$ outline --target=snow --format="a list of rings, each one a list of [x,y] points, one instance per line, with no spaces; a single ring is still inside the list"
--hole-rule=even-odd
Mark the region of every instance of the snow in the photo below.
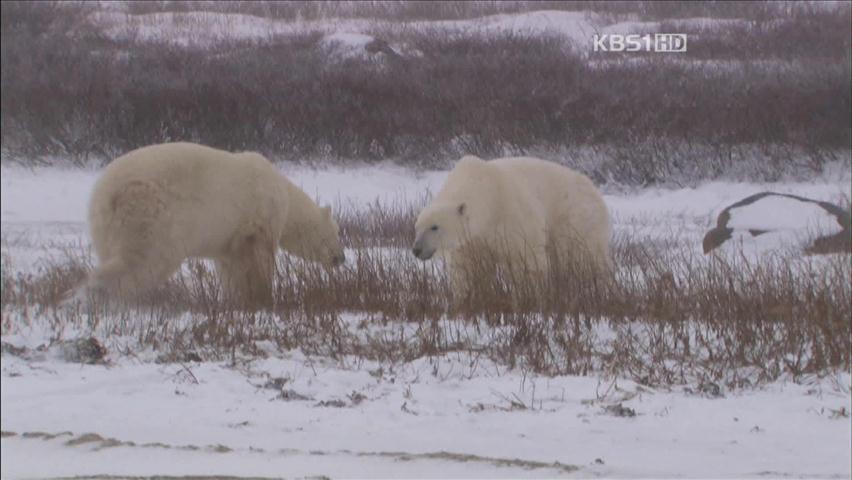
[[[836,218],[817,204],[805,202],[788,197],[774,196],[767,196],[751,204],[729,210],[731,217],[727,227],[738,229],[774,230],[781,229],[811,231],[818,232],[822,235],[834,234],[842,229]]]
[[[630,34],[639,34],[660,32],[660,22],[625,21],[623,22],[618,22],[613,24],[607,25],[601,29],[601,34],[619,34],[623,35]]]
[[[204,11],[131,14],[116,8],[98,10],[89,15],[90,22],[114,39],[133,39],[140,42],[165,41],[183,45],[209,45],[228,40],[263,39],[278,35],[292,35],[320,32],[324,34],[323,44],[336,44],[344,49],[344,55],[360,50],[375,37],[371,33],[379,27],[402,32],[420,31],[488,35],[512,34],[524,36],[550,35],[562,38],[569,44],[582,49],[591,48],[593,36],[599,34],[683,33],[699,30],[719,30],[750,24],[747,20],[699,17],[666,20],[666,28],[671,31],[662,32],[662,22],[631,20],[614,22],[599,14],[589,11],[540,10],[510,14],[500,14],[462,20],[443,20],[383,21],[355,18],[326,18],[315,20],[290,20],[258,17],[253,15]],[[404,45],[393,45],[396,52],[416,56],[417,52],[411,51]]]
[[[337,42],[349,47],[362,48],[375,39],[372,36],[355,33],[338,32],[326,36],[325,40],[329,42]]]
[[[294,35],[321,32],[349,31],[354,32],[365,31],[374,25],[371,21],[359,19],[329,19],[318,21],[300,21],[294,22],[243,14],[211,12],[165,12],[142,14],[131,14],[114,11],[96,11],[89,15],[89,21],[102,29],[105,34],[116,39],[132,39],[139,42],[164,41],[181,45],[209,45],[225,40],[239,40],[262,39],[277,35]]]
[[[324,36],[320,42],[332,51],[332,58],[343,59],[356,58],[365,59],[373,57],[379,53],[383,54],[400,55],[407,57],[418,57],[422,56],[422,52],[413,48],[409,44],[396,43],[387,43],[386,48],[379,51],[368,51],[366,46],[375,41],[380,41],[382,40],[367,34],[347,32],[335,32]]]
[[[754,23],[748,20],[736,18],[692,17],[694,18],[676,19],[672,19],[667,21],[670,25],[679,30],[720,30],[726,28],[742,26],[749,26]]]
[[[817,204],[781,196],[767,196],[750,204],[733,208],[728,211],[730,217],[726,227],[733,229],[730,241],[723,244],[723,250],[732,251],[744,251],[751,256],[769,254],[785,249],[794,251],[809,247],[814,238],[836,234],[843,229],[836,217]]]
[[[643,477],[752,476],[773,472],[796,476],[849,476],[849,421],[832,417],[832,412],[850,408],[849,375],[802,385],[780,382],[759,390],[712,399],[676,391],[652,391],[628,382],[601,383],[599,379],[579,377],[540,377],[526,372],[504,371],[501,367],[480,361],[474,368],[468,355],[450,355],[403,364],[392,373],[376,374],[377,366],[366,361],[357,369],[346,369],[296,353],[231,365],[220,363],[158,365],[122,358],[112,367],[30,363],[5,355],[2,368],[2,429],[20,435],[2,438],[2,477],[50,477],[103,474],[122,475],[274,475],[284,471],[293,476],[436,477],[544,477],[567,476]],[[160,443],[173,448],[123,446],[94,450],[98,443],[69,446],[65,442],[84,433],[139,444]],[[285,387],[313,400],[278,401],[276,390],[262,387],[270,377],[286,377]],[[607,415],[604,406],[618,403],[635,411],[635,418]],[[20,434],[39,431],[55,434],[67,431],[73,435],[50,440],[22,438]],[[477,456],[478,460],[462,461],[438,452]],[[528,461],[527,466],[503,465],[494,459]],[[343,400],[344,407],[322,407],[320,401]],[[63,461],[36,461],[46,454]],[[210,451],[216,446],[228,447],[225,453]],[[526,406],[512,409],[510,399]],[[365,397],[354,403],[353,391]],[[802,438],[819,439],[803,445]],[[199,450],[177,450],[188,445]],[[566,467],[553,469],[554,461]]]
[[[393,40],[388,45],[398,55],[409,58],[420,58],[423,53],[398,39],[412,33],[455,34],[490,36],[509,34],[529,37],[546,35],[563,39],[566,46],[585,56],[591,53],[594,36],[600,34],[688,33],[716,31],[751,25],[749,20],[700,17],[667,20],[663,22],[615,19],[590,11],[540,10],[510,14],[499,14],[461,20],[426,20],[394,21],[359,18],[283,19],[267,18],[245,14],[203,11],[132,14],[117,8],[102,8],[90,14],[85,28],[95,27],[111,38],[141,42],[167,42],[186,47],[191,46],[206,47],[232,40],[263,40],[278,36],[291,36],[318,33],[322,34],[320,45],[333,48],[333,57],[339,59],[359,58],[367,60],[374,56],[363,48],[374,39]],[[706,69],[739,67],[740,60],[725,60],[694,63],[685,59],[672,58],[668,60]],[[789,68],[789,62],[771,60],[783,67]],[[376,37],[377,30],[389,38]],[[597,59],[598,63],[611,60]],[[769,23],[781,20],[769,19]]]
[[[761,190],[792,194],[837,203],[852,197],[849,175],[813,182],[783,182],[758,184],[750,182],[707,182],[695,188],[649,188],[633,192],[605,192],[604,196],[616,224],[638,222],[672,223],[672,218],[701,228],[714,226],[718,213],[727,206]],[[27,169],[11,165],[1,165],[0,170],[0,220],[5,224],[30,223],[85,223],[88,196],[98,175],[98,171],[68,170],[49,168]],[[432,170],[413,172],[401,167],[385,164],[370,167],[318,169],[282,164],[281,171],[314,198],[324,203],[361,206],[371,203],[416,202],[437,191],[446,177],[448,171]],[[801,212],[807,214],[810,207],[799,207]]]
[[[331,359],[261,344],[265,355],[231,360],[157,364],[152,350],[133,351],[138,339],[109,333],[108,318],[96,326],[56,325],[51,313],[10,310],[4,304],[0,388],[0,478],[42,478],[100,476],[254,476],[404,478],[634,477],[701,478],[783,477],[842,478],[852,477],[852,376],[848,371],[815,378],[782,379],[770,384],[711,397],[681,387],[653,390],[624,379],[601,376],[544,376],[519,368],[511,369],[470,353],[455,353],[392,364],[356,358]],[[377,31],[536,35],[554,35],[575,46],[590,48],[594,33],[660,33],[661,22],[617,21],[590,12],[536,11],[463,20],[394,22],[335,18],[291,21],[228,13],[180,12],[133,15],[119,2],[101,2],[102,7],[88,19],[111,38],[205,46],[228,40],[246,40],[319,32],[321,44],[342,58],[370,58],[365,49]],[[0,168],[0,216],[3,268],[24,275],[70,253],[83,256],[89,247],[85,222],[89,195],[97,178],[98,171],[50,168],[29,169],[3,164]],[[701,239],[723,208],[761,190],[788,193],[842,204],[852,197],[849,171],[842,175],[809,182],[706,182],[694,188],[651,188],[635,191],[604,190],[616,234],[682,243],[701,256]],[[318,170],[283,163],[280,170],[313,197],[336,208],[361,209],[373,204],[418,204],[437,191],[447,174],[444,170],[415,172],[391,165]],[[816,206],[774,196],[733,213],[730,227],[776,230],[762,236],[741,235],[723,247],[736,251],[749,247],[760,254],[801,240],[802,231],[836,232],[837,222]],[[55,345],[26,359],[6,350],[5,344],[36,350],[58,338],[72,338],[96,332],[109,350],[106,365],[66,364]],[[688,18],[666,22],[667,33],[735,27],[747,23],[739,19]],[[700,66],[721,74],[736,63],[711,59]],[[390,328],[407,335],[418,325],[369,326],[368,331]],[[403,57],[419,55],[404,44],[389,44]],[[617,416],[606,408],[620,405],[636,416]],[[840,2],[816,3],[813,7],[835,8]],[[283,386],[267,387],[271,379],[282,379]],[[302,399],[280,399],[282,390]],[[789,67],[784,62],[766,63],[775,69]],[[363,319],[344,313],[353,326]]]
[[[590,12],[573,12],[544,10],[510,15],[503,15],[492,17],[487,17],[480,19],[489,33],[501,33],[510,32],[514,34],[531,36],[550,35],[557,35],[565,37],[577,45],[583,45],[590,44],[593,36],[596,32],[596,27],[600,22],[597,15]]]
[[[28,169],[2,166],[0,170],[0,219],[3,223],[12,222],[80,222],[85,221],[86,206],[89,194],[97,177],[94,172],[81,170]]]
[[[499,14],[464,20],[451,20],[382,22],[368,19],[328,18],[317,20],[288,20],[258,17],[253,15],[204,11],[131,14],[114,9],[102,9],[90,14],[89,21],[113,38],[132,39],[139,41],[166,41],[184,45],[208,45],[226,40],[264,39],[276,35],[291,35],[319,32],[324,33],[324,43],[334,42],[349,48],[361,47],[373,39],[370,33],[377,27],[387,27],[404,31],[437,31],[449,33],[464,32],[485,35],[513,34],[527,36],[554,35],[575,46],[590,48],[594,34],[660,33],[661,23],[632,20],[609,23],[605,17],[590,11],[541,10],[508,14]],[[666,21],[677,31],[701,29],[722,29],[749,23],[740,19],[719,19],[699,17]],[[398,53],[406,47],[397,46]]]
[[[673,33],[686,33],[698,31],[719,31],[736,27],[748,27],[754,23],[745,19],[732,18],[692,17],[679,19],[668,19],[664,21],[644,21],[632,20],[619,22],[607,25],[601,29],[601,33],[615,34]]]
[[[40,261],[62,256],[89,243],[85,226],[88,198],[97,176],[97,171],[47,168],[28,169],[3,164],[0,168],[0,220],[3,226],[3,245],[16,248],[12,260],[15,268],[26,269],[38,266]],[[610,211],[616,234],[627,233],[650,239],[669,239],[673,236],[692,245],[696,253],[701,254],[701,239],[706,232],[715,226],[718,213],[728,205],[760,191],[787,193],[841,204],[852,195],[849,179],[848,175],[813,183],[787,182],[757,184],[745,182],[708,182],[697,187],[676,189],[650,188],[634,192],[605,192],[604,197]],[[372,204],[386,205],[424,203],[428,196],[437,192],[447,175],[447,171],[429,170],[416,173],[401,167],[385,164],[370,167],[317,169],[284,164],[280,170],[313,198],[336,209],[360,209]],[[815,226],[812,228],[783,228],[778,232],[757,237],[743,236],[736,242],[726,242],[724,249],[746,247],[746,253],[757,255],[802,242],[812,231],[825,232],[826,216],[819,212],[816,225],[810,221],[812,211],[807,207],[794,211],[785,207],[772,215],[779,217],[777,225]],[[785,217],[786,212],[797,213],[795,219]],[[767,216],[759,210],[756,217]]]
[[[364,41],[368,31],[376,26],[379,22],[362,19],[348,19],[334,18],[292,21],[264,18],[251,15],[213,12],[165,12],[133,15],[116,11],[96,11],[89,16],[90,21],[104,30],[106,34],[114,38],[134,38],[138,41],[164,40],[184,45],[195,44],[208,44],[227,39],[265,38],[271,35],[290,35],[319,31],[331,36],[340,35],[344,43]],[[396,22],[398,27],[419,30],[441,30],[449,32],[471,31],[488,34],[511,33],[525,35],[553,34],[562,36],[579,44],[589,43],[600,21],[597,15],[591,12],[574,12],[541,10],[508,15],[494,15],[468,20]]]
[[[849,373],[795,382],[784,380],[756,389],[723,393],[723,398],[709,398],[680,389],[653,391],[622,379],[571,376],[547,377],[458,353],[388,365],[357,358],[331,359],[268,348],[266,358],[237,358],[237,363],[219,362],[157,364],[151,351],[120,355],[135,339],[112,337],[104,344],[109,348],[108,365],[65,364],[55,352],[26,360],[5,352],[0,363],[0,415],[3,431],[18,435],[2,437],[2,478],[36,478],[87,475],[251,475],[399,477],[687,477],[800,476],[833,478],[850,476],[850,422],[842,413],[852,411]],[[99,172],[42,168],[31,170],[4,164],[0,167],[3,249],[15,271],[27,271],[54,255],[88,246],[85,228],[86,201]],[[660,239],[676,235],[700,252],[700,240],[723,207],[754,193],[769,190],[836,202],[852,196],[848,175],[816,182],[764,184],[711,182],[692,188],[605,192],[616,230]],[[393,165],[320,170],[285,164],[279,168],[316,199],[348,208],[364,208],[371,203],[418,202],[439,188],[447,171],[413,172]],[[56,332],[30,316],[4,311],[4,321],[22,322],[11,329],[4,326],[3,342],[32,349],[49,342]],[[282,387],[311,400],[277,400],[280,391],[263,386],[275,377],[287,379]],[[87,432],[123,443],[107,448],[102,441],[66,445]],[[770,202],[750,220],[768,221],[767,209],[795,213],[788,205]],[[636,412],[636,417],[614,417],[604,407],[619,404]],[[22,436],[27,432],[70,433],[47,440]],[[68,326],[61,335],[68,339],[87,330]],[[320,402],[339,402],[338,408]]]

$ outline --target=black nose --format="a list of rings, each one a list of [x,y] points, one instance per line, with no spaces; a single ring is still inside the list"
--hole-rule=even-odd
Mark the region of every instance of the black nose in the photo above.
[[[419,257],[422,252],[422,249],[418,247],[414,247],[412,250],[413,254],[417,257]]]
[[[345,254],[341,254],[339,255],[334,257],[332,261],[333,265],[335,266],[339,266],[345,263]]]

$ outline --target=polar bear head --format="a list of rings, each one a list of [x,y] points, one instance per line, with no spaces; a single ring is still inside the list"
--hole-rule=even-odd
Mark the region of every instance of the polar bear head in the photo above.
[[[415,241],[413,247],[413,254],[421,260],[428,260],[438,251],[449,251],[458,248],[469,233],[469,219],[466,202],[456,203],[441,203],[431,205],[422,211],[415,224]]]
[[[319,262],[327,266],[339,266],[345,262],[345,253],[340,241],[338,225],[334,219],[330,207],[326,206],[316,208],[317,214],[312,214],[310,221],[300,222],[291,234],[283,237],[281,243],[282,248],[299,257],[309,261]]]
[[[336,266],[342,265],[345,261],[345,253],[340,241],[339,231],[339,227],[332,215],[331,208],[327,206],[321,208],[322,221],[315,230],[316,234],[315,242],[319,246],[317,261],[327,265]]]
[[[456,249],[466,242],[478,239],[489,232],[489,227],[494,221],[498,207],[494,197],[496,184],[499,180],[496,172],[486,161],[473,156],[466,156],[459,161],[449,175],[440,192],[436,195],[435,200],[420,213],[415,224],[415,241],[411,252],[421,260],[428,260],[437,252],[448,252]]]

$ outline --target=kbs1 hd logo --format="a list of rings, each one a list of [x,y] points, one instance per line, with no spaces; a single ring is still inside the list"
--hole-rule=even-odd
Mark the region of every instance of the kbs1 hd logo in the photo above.
[[[674,53],[686,52],[687,48],[687,34],[661,33],[643,35],[635,34],[611,34],[595,35],[593,39],[593,48],[594,52],[641,52]]]

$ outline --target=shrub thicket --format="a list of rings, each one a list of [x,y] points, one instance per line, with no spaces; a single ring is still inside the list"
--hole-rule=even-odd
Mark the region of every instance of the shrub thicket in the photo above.
[[[46,3],[3,2],[2,58],[2,143],[5,154],[35,159],[53,155],[77,161],[106,161],[127,150],[158,142],[188,140],[234,150],[255,149],[277,159],[334,161],[391,159],[410,164],[440,165],[467,152],[487,157],[512,153],[555,152],[600,145],[629,154],[625,160],[644,172],[633,176],[621,160],[585,169],[591,173],[632,183],[662,182],[673,169],[700,179],[719,175],[719,165],[705,157],[686,158],[678,152],[702,150],[719,159],[743,145],[797,151],[814,168],[852,146],[852,67],[850,63],[850,8],[828,12],[812,8],[765,21],[757,12],[742,13],[755,21],[720,31],[692,25],[688,55],[585,56],[556,37],[507,34],[487,36],[473,33],[440,34],[426,30],[396,32],[417,55],[366,54],[367,58],[334,57],[318,32],[251,40],[230,40],[203,47],[109,39],[86,25],[85,9]],[[640,167],[648,150],[656,151],[666,164]],[[664,8],[653,2],[644,4],[645,14]],[[768,177],[779,172],[773,163],[761,169]],[[680,16],[678,8],[671,7],[668,18]],[[154,8],[135,4],[131,9]]]
[[[439,262],[424,263],[410,255],[412,213],[417,205],[377,205],[369,211],[344,209],[340,221],[349,263],[332,271],[282,255],[276,280],[275,306],[268,311],[243,311],[224,302],[212,265],[197,260],[135,307],[106,309],[95,301],[93,308],[55,308],[63,294],[80,284],[92,263],[87,251],[75,248],[41,265],[37,272],[17,272],[8,253],[4,252],[2,274],[2,332],[14,332],[24,324],[47,321],[57,332],[74,327],[103,335],[138,339],[138,348],[162,350],[167,358],[183,359],[190,351],[209,359],[226,357],[235,351],[254,352],[257,341],[270,341],[286,349],[300,348],[306,353],[341,358],[351,355],[383,361],[402,361],[454,351],[466,351],[545,374],[615,374],[654,386],[708,381],[734,388],[775,380],[784,375],[797,376],[849,370],[852,352],[852,265],[845,256],[813,257],[778,255],[751,260],[736,256],[704,257],[679,235],[672,235],[665,244],[636,235],[617,234],[613,244],[615,280],[583,281],[582,266],[561,268],[533,281],[492,273],[494,262],[487,255],[471,267],[483,272],[469,297],[460,302]]]

